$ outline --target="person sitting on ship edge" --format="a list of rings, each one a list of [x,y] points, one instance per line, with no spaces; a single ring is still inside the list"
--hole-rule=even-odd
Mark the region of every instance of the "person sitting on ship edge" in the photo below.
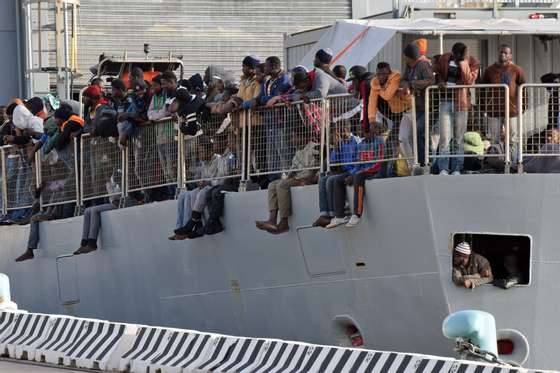
[[[314,168],[318,166],[318,154],[319,156],[318,144],[311,140],[310,130],[303,128],[293,133],[293,143],[298,148],[292,160],[291,170],[296,170],[289,173],[287,178],[278,179],[270,183],[268,187],[268,206],[270,214],[268,220],[262,221],[255,221],[256,227],[273,234],[279,234],[289,231],[288,218],[292,212],[290,187],[310,185],[316,183],[316,171]],[[280,222],[278,222],[278,215],[280,215]]]
[[[175,235],[169,238],[172,240],[181,240],[185,238],[193,239],[201,237],[207,234],[219,233],[221,227],[218,221],[215,220],[216,216],[212,214],[212,220],[208,220],[205,226],[203,223],[203,215],[205,209],[211,201],[214,189],[219,186],[224,186],[229,175],[231,166],[229,156],[229,152],[226,154],[226,135],[218,134],[210,140],[212,149],[212,155],[209,161],[209,174],[212,178],[202,182],[206,185],[197,193],[195,200],[191,195],[191,209],[190,218],[184,226],[175,230]]]
[[[189,140],[196,143],[197,154],[196,167],[194,167],[194,172],[188,175],[191,180],[197,180],[194,188],[181,192],[178,199],[178,204],[176,228],[173,235],[169,237],[169,240],[182,240],[187,238],[202,226],[202,211],[206,204],[206,196],[208,192],[212,187],[210,181],[216,177],[217,168],[212,166],[212,145],[210,140],[205,134]],[[201,206],[200,212],[196,212],[197,206]]]
[[[73,254],[75,255],[86,254],[91,252],[97,250],[97,241],[101,225],[101,212],[118,209],[120,204],[121,191],[121,187],[117,182],[117,180],[121,179],[120,170],[116,170],[113,174],[105,186],[109,197],[109,202],[101,205],[92,206],[85,209],[83,217],[83,223],[82,238],[80,246]]]
[[[353,163],[357,161],[358,138],[351,132],[350,124],[345,123],[341,131],[336,128],[331,138],[333,142],[330,146],[330,158],[331,168],[329,172],[321,175],[318,184],[320,216],[315,221],[312,225],[315,227],[326,227],[335,216],[334,212],[333,189],[337,178],[341,178],[345,179],[350,173],[354,167]]]
[[[473,289],[477,286],[489,283],[493,281],[493,276],[491,267],[489,262],[486,258],[479,254],[472,252],[470,245],[466,242],[461,242],[454,248],[453,259],[452,280],[457,286],[461,286],[469,289]]]
[[[380,172],[382,163],[378,161],[384,159],[384,141],[381,133],[386,132],[387,127],[381,123],[377,123],[373,126],[367,127],[364,131],[365,137],[360,143],[357,148],[357,162],[350,171],[348,176],[337,178],[333,181],[332,197],[334,208],[335,216],[325,228],[331,229],[343,224],[349,227],[354,227],[359,224],[363,211],[363,204],[365,196],[365,182],[366,180],[382,177]],[[346,190],[346,185],[353,185],[354,189],[354,205],[353,214],[349,219],[345,212]]]

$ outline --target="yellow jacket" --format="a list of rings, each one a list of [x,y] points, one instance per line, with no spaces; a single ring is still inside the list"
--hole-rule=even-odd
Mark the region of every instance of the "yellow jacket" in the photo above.
[[[401,77],[399,72],[392,72],[389,76],[384,86],[381,86],[378,78],[376,76],[371,82],[371,87],[368,105],[368,119],[371,126],[375,121],[377,111],[378,99],[380,97],[388,102],[390,111],[393,113],[401,113],[409,109],[411,101],[410,95],[402,96],[398,93]]]
[[[245,102],[246,101],[251,100],[259,96],[260,90],[260,85],[254,76],[250,78],[242,77],[240,81],[239,90],[236,96],[240,98]]]

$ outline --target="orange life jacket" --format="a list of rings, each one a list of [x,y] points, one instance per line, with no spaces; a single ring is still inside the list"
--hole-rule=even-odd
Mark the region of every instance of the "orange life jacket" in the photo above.
[[[76,115],[71,115],[70,118],[61,125],[61,132],[63,132],[65,127],[68,123],[72,121],[77,123],[82,127],[84,126],[85,122],[83,119]]]

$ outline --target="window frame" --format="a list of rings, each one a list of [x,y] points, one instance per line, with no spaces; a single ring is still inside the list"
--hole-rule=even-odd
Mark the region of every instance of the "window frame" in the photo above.
[[[532,285],[533,267],[533,236],[527,233],[523,234],[519,233],[506,233],[500,232],[478,231],[456,231],[450,233],[450,238],[449,247],[452,257],[452,267],[453,265],[453,254],[455,238],[456,235],[491,235],[495,236],[516,237],[525,237],[529,239],[529,266],[528,281],[527,283],[519,284],[514,285],[514,287],[528,287]],[[484,285],[493,285],[491,282]]]

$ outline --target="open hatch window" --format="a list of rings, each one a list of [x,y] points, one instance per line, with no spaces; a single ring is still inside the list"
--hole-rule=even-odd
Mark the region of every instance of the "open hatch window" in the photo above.
[[[513,235],[490,233],[481,233],[459,232],[452,235],[453,248],[461,242],[465,241],[469,243],[473,252],[477,253],[485,257],[490,263],[494,279],[494,284],[501,287],[509,285],[530,285],[531,263],[531,237],[526,235]]]

